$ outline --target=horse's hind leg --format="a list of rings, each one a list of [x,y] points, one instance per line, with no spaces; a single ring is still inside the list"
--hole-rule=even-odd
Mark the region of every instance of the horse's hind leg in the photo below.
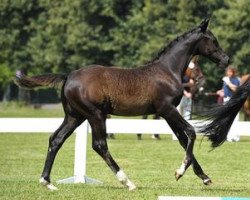
[[[134,190],[136,187],[128,178],[126,175],[120,168],[114,160],[111,155],[108,149],[108,147],[106,139],[106,123],[105,125],[106,120],[106,116],[102,114],[100,110],[96,110],[95,112],[94,110],[94,115],[88,119],[92,129],[92,147],[105,161],[114,173],[120,182],[130,190]]]
[[[63,122],[59,128],[50,136],[49,141],[49,145],[48,149],[47,156],[42,174],[40,179],[40,183],[48,188],[48,189],[53,190],[58,190],[55,186],[50,183],[50,175],[53,163],[57,153],[63,144],[64,142],[73,132],[84,120],[82,118],[78,118],[67,115],[66,115]]]

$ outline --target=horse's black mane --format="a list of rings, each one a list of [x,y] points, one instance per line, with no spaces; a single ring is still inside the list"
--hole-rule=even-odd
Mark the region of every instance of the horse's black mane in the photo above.
[[[191,30],[189,30],[176,38],[176,39],[173,40],[162,48],[156,55],[153,59],[145,63],[148,64],[152,63],[160,58],[160,56],[164,54],[170,49],[178,42],[185,38],[188,34],[192,33],[197,30],[198,27],[196,27],[192,28]]]

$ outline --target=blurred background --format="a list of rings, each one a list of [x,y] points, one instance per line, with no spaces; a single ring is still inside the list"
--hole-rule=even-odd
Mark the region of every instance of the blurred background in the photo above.
[[[138,0],[134,1],[126,0],[34,0],[0,0],[0,97],[1,105],[6,105],[6,102],[16,102],[20,105],[31,105],[36,108],[40,108],[43,104],[60,103],[60,93],[55,89],[41,89],[33,91],[26,91],[18,89],[11,80],[15,74],[20,72],[30,75],[35,75],[43,73],[64,73],[93,64],[99,64],[109,66],[113,65],[128,68],[138,67],[149,61],[158,53],[160,49],[178,36],[196,26],[207,16],[212,16],[209,27],[217,37],[222,47],[231,58],[231,62],[237,68],[240,75],[249,72],[250,54],[250,20],[249,16],[250,10],[249,0],[202,0]],[[224,70],[217,67],[211,61],[201,58],[199,63],[206,78],[205,93],[214,93],[222,87],[222,78],[224,74]],[[203,95],[198,100],[199,102],[193,105],[209,105],[216,102],[216,96]]]

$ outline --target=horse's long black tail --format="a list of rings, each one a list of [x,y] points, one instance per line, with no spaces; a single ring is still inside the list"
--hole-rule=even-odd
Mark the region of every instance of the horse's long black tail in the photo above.
[[[33,89],[33,88],[45,86],[50,87],[56,87],[59,85],[64,83],[67,79],[67,74],[48,74],[40,75],[29,77],[22,74],[20,75],[16,75],[14,81],[18,86],[29,89]]]
[[[224,105],[218,106],[214,108],[204,115],[211,121],[211,122],[207,124],[202,127],[199,127],[199,131],[207,136],[212,143],[212,147],[214,148],[220,146],[226,140],[228,133],[235,118],[238,112],[239,112],[245,101],[250,94],[250,78],[248,78],[245,82],[244,84],[237,88],[236,92],[234,94],[230,100]]]

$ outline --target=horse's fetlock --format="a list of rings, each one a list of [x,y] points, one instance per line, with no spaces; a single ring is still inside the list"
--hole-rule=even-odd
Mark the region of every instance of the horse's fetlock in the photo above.
[[[192,154],[191,156],[187,155],[184,162],[186,166],[189,166],[190,164],[193,160],[194,156]]]

